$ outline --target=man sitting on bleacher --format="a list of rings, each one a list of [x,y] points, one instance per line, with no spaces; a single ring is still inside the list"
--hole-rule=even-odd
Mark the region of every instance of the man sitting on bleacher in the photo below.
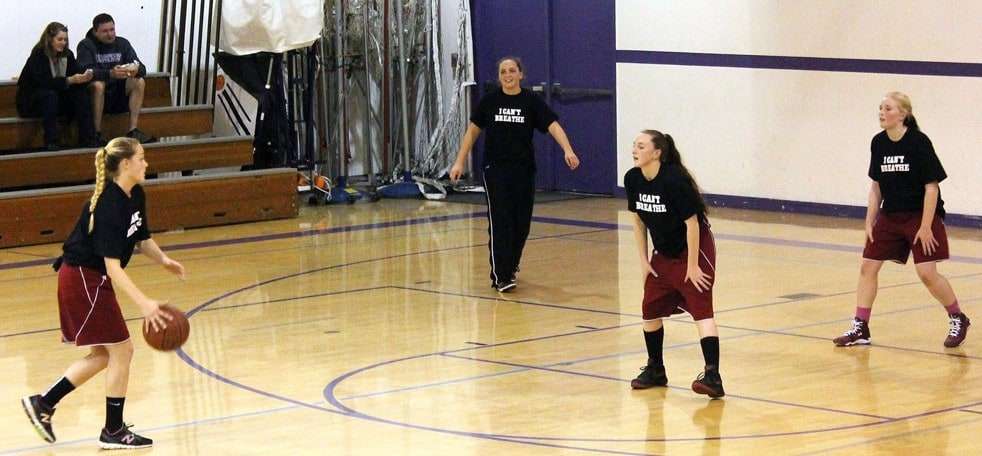
[[[143,143],[154,142],[158,139],[137,129],[139,116],[144,100],[146,67],[140,63],[136,53],[129,41],[124,38],[116,36],[114,20],[109,14],[103,13],[93,18],[93,26],[77,47],[78,61],[80,68],[94,70],[94,79],[89,85],[92,96],[93,118],[96,130],[101,131],[102,113],[118,113],[129,112],[129,129],[126,135]]]

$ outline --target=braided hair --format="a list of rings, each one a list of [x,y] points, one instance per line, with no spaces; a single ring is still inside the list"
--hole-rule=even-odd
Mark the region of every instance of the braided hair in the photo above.
[[[112,140],[104,147],[99,149],[96,153],[94,163],[95,163],[96,175],[94,191],[89,202],[89,210],[90,214],[88,228],[89,235],[93,232],[95,223],[95,212],[98,201],[105,188],[107,177],[111,178],[115,177],[118,172],[119,165],[124,159],[128,159],[133,157],[137,151],[139,143],[136,139],[124,137],[119,137]]]

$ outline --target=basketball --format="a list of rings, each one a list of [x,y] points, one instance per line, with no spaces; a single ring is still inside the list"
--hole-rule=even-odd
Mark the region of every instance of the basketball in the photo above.
[[[161,310],[173,318],[167,322],[167,326],[163,331],[158,331],[146,324],[143,329],[143,335],[145,340],[150,347],[160,351],[172,351],[182,346],[188,338],[190,330],[189,321],[183,312],[169,305],[165,304],[160,306]]]

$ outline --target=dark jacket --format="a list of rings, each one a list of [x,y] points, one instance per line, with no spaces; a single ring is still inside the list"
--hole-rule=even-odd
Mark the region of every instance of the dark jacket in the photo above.
[[[93,79],[100,81],[111,81],[110,70],[118,65],[124,65],[140,61],[130,42],[124,38],[117,36],[113,43],[105,44],[98,40],[90,30],[82,41],[77,45],[78,59],[78,64],[84,70],[92,68],[94,72]],[[141,61],[137,76],[143,78],[146,74],[146,67]]]
[[[29,105],[35,92],[41,89],[60,91],[68,89],[67,77],[54,77],[52,73],[50,60],[42,48],[35,47],[23,68],[17,83],[16,103],[19,111],[25,111],[21,107]],[[71,76],[85,72],[79,66],[71,50],[65,49],[67,60],[66,76]]]

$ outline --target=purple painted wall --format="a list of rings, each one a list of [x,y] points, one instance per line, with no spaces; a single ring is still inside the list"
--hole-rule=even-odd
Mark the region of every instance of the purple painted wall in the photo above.
[[[560,84],[565,87],[611,90],[611,95],[604,97],[570,99],[565,96],[552,96],[548,89],[541,94],[558,114],[562,125],[582,163],[581,168],[572,173],[565,165],[562,151],[549,135],[536,134],[537,186],[544,189],[612,194],[616,186],[616,158],[614,154],[615,109],[613,92],[615,83],[614,1],[548,0],[472,0],[475,71],[478,90],[473,101],[475,105],[486,85],[496,85],[497,78],[495,64],[500,57],[514,54],[524,60],[525,86]],[[474,152],[475,164],[479,164],[483,155],[483,140],[479,142]]]
[[[933,62],[853,61],[830,59],[653,52],[615,51],[614,1],[552,0],[472,0],[473,27],[476,78],[479,88],[474,100],[475,105],[485,84],[496,84],[496,60],[504,55],[517,55],[526,62],[525,85],[558,82],[564,87],[603,88],[615,90],[617,62],[803,69],[830,71],[863,71],[908,74],[931,74],[979,76],[982,64],[941,64]],[[629,145],[614,144],[616,108],[612,97],[609,102],[599,99],[566,101],[561,97],[548,97],[584,164],[574,173],[564,167],[561,152],[549,136],[536,134],[538,173],[537,183],[540,188],[611,194],[623,197],[623,189],[618,187],[620,177],[616,175],[617,150],[628,152]],[[706,195],[708,203],[715,206],[862,218],[866,212],[864,207],[725,195]],[[982,216],[949,214],[946,221],[949,225],[982,228]],[[483,155],[483,139],[474,149],[475,164],[479,164]]]
[[[474,41],[475,63],[475,79],[477,86],[471,106],[476,106],[487,85],[497,86],[497,76],[495,64],[499,58],[508,55],[519,56],[525,64],[523,87],[548,80],[548,53],[543,43],[548,41],[548,32],[543,22],[547,12],[547,0],[471,0],[472,21],[472,33]],[[474,148],[473,155],[474,171],[481,177],[481,165],[483,158],[484,144],[483,135]],[[537,135],[536,150],[541,153],[544,144],[541,135]]]
[[[552,44],[552,83],[559,83],[561,87],[610,91],[609,96],[570,97],[563,95],[552,97],[552,106],[557,112],[574,148],[581,160],[580,168],[571,172],[563,161],[561,148],[557,146],[552,150],[551,177],[557,188],[592,193],[612,194],[617,185],[616,168],[618,147],[615,143],[616,122],[615,93],[616,88],[615,15],[614,1],[552,0],[551,16]]]

